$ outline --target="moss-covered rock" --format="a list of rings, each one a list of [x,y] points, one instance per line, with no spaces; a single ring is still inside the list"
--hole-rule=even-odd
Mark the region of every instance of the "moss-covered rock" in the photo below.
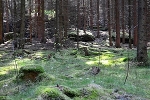
[[[94,35],[92,35],[92,33],[88,31],[85,33],[81,30],[79,32],[79,41],[87,42],[90,41],[94,41],[95,39]],[[69,33],[68,36],[71,40],[77,41],[77,32],[73,30],[69,31],[71,32],[67,32]]]
[[[34,65],[29,65],[21,67],[19,71],[20,73],[24,72],[28,72],[33,71],[34,72],[43,73],[44,71],[43,67],[42,66]]]
[[[79,91],[76,90],[68,87],[66,86],[61,86],[57,85],[57,88],[60,90],[66,95],[71,98],[73,98],[79,96],[80,96],[80,95]]]
[[[57,88],[55,87],[41,86],[38,88],[37,87],[36,94],[36,95],[40,96],[39,95],[45,100],[69,100],[71,99],[64,94]]]
[[[17,78],[28,81],[29,80],[35,82],[37,78],[38,75],[42,73],[44,73],[44,71],[43,67],[36,65],[29,65],[21,67],[19,71],[19,76],[18,74]]]

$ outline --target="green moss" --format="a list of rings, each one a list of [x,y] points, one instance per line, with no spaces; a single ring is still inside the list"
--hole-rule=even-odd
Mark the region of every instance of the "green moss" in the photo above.
[[[77,90],[69,88],[70,87],[63,86],[63,88],[62,92],[69,97],[72,98],[79,96],[80,94]]]
[[[58,100],[56,99],[61,100],[69,100],[70,98],[65,95],[55,87],[41,86],[38,88],[37,87],[36,93],[37,95],[41,95],[42,98],[48,100]]]
[[[6,100],[6,96],[0,96],[0,100]]]
[[[22,67],[21,67],[19,71],[20,73],[25,72],[30,72],[30,71],[34,72],[43,73],[44,71],[43,67],[42,67],[38,65],[27,65]]]
[[[129,59],[126,57],[121,58],[117,59],[118,62],[125,62]]]
[[[28,66],[24,66],[20,68],[19,73],[16,78],[17,80],[18,81],[29,80],[34,82],[37,81],[37,77],[38,77],[40,73],[44,73],[44,71],[43,67],[36,65],[26,65]]]
[[[79,95],[74,98],[74,100],[97,100],[99,96],[98,89],[88,87],[84,87],[86,88],[78,89]]]
[[[55,79],[55,77],[54,76],[47,73],[42,73],[38,75],[37,80],[41,81],[44,80],[49,80],[54,81]]]

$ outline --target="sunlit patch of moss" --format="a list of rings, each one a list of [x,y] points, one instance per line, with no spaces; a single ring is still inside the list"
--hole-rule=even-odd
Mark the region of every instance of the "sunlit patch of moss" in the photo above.
[[[44,55],[42,51],[39,51],[35,53],[35,56],[39,56],[42,57]]]
[[[128,60],[127,57],[121,57],[123,58],[119,58],[115,61],[120,62],[124,62]]]
[[[109,60],[100,60],[100,63],[106,66],[111,66],[113,63],[113,61]]]
[[[87,61],[86,64],[90,65],[94,65],[95,63],[95,61]]]
[[[6,74],[12,70],[15,69],[11,66],[6,66],[4,67],[0,67],[0,76]]]
[[[19,60],[21,59],[16,59],[16,62],[19,66],[18,67],[26,66],[28,64],[33,64],[33,61],[32,60],[27,58],[22,58],[24,59]],[[14,62],[15,62],[15,61],[14,60]]]

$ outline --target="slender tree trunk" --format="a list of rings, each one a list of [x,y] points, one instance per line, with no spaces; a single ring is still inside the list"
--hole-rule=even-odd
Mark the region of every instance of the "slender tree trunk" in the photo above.
[[[65,41],[67,39],[67,35],[68,31],[67,32],[68,26],[68,0],[64,0],[63,3],[64,1],[64,35]]]
[[[0,44],[4,42],[3,39],[3,4],[2,0],[0,0]]]
[[[79,21],[80,17],[80,0],[77,0],[77,49],[79,49],[79,30],[80,24],[79,26],[80,23],[80,19]]]
[[[21,23],[20,36],[19,44],[19,48],[22,49],[24,48],[24,41],[25,27],[25,0],[21,0]]]
[[[60,47],[62,47],[63,41],[64,32],[63,34],[64,31],[64,28],[63,23],[64,25],[64,20],[63,7],[63,0],[59,0],[59,5],[58,3],[59,7],[59,39]]]
[[[143,62],[141,63],[146,64],[148,60],[147,49],[147,39],[146,24],[146,11],[145,13],[146,6],[145,8],[146,4],[146,0],[138,0],[138,26],[139,24],[138,31],[138,41],[137,45],[138,43],[137,48],[137,61],[139,62]]]
[[[41,28],[41,41],[42,43],[46,43],[45,37],[45,33],[44,35],[45,31],[45,26],[44,22],[45,24],[44,17],[44,0],[41,0],[41,25],[42,23]]]
[[[113,33],[116,29],[116,22],[115,24],[116,20],[116,16],[115,18],[116,14],[116,9],[115,4],[115,0],[111,0],[112,9],[111,14],[112,12],[112,21],[111,25],[112,23],[112,27]]]
[[[93,2],[94,1],[90,0],[90,29],[93,30]]]
[[[99,27],[100,22],[100,18],[98,17],[100,17],[99,12],[100,14],[99,7],[99,0],[97,0],[97,38],[101,37],[100,36],[100,25]]]
[[[129,6],[128,14],[129,12],[128,21],[128,26],[129,38],[129,48],[131,49],[132,48],[131,37],[131,0],[128,0],[128,8]]]
[[[86,16],[87,18],[86,14],[86,10],[85,1],[83,0],[83,20],[84,20],[83,24],[84,22],[83,26],[84,24],[83,29],[84,33],[86,34]]]
[[[13,36],[14,40],[15,40],[17,36],[16,33],[17,29],[16,31],[16,26],[17,14],[17,10],[16,6],[17,8],[16,4],[16,0],[13,0],[12,4],[14,5],[13,10],[14,8],[13,13],[14,14],[12,14],[14,19],[13,22],[13,30],[14,36],[13,34],[14,38]]]
[[[125,16],[125,13],[124,8],[125,2],[126,1],[122,0],[122,32],[123,34],[122,39],[122,43],[125,43],[125,18],[124,20]]]
[[[32,44],[32,32],[33,30],[32,27],[33,29],[32,24],[32,16],[31,13],[32,9],[31,5],[32,7],[31,0],[29,0],[29,10],[30,20],[29,18],[30,22],[30,41]]]
[[[111,31],[111,24],[110,26],[111,22],[109,21],[111,21],[110,14],[110,0],[108,0],[107,4],[108,6],[107,5],[108,9],[108,27],[109,39],[109,45],[112,46],[114,44],[112,44]]]
[[[119,4],[118,0],[115,0],[115,8],[116,16],[115,14],[116,24],[116,42],[115,46],[118,48],[122,47],[120,45],[120,27],[119,14]]]
[[[105,6],[105,0],[102,0],[102,8],[103,14],[102,12],[103,18],[103,28],[105,28],[106,22],[106,8],[105,10],[106,6],[105,8],[106,4]]]
[[[133,24],[134,28],[133,33],[134,35],[133,40],[134,38],[133,45],[136,46],[137,46],[137,31],[138,27],[137,20],[137,0],[133,0]]]
[[[59,5],[59,0],[56,0],[56,26],[55,39],[55,45],[56,51],[58,51],[60,46],[58,45],[60,45],[59,40],[59,7],[58,3]]]
[[[9,13],[8,4],[8,0],[6,0],[5,4],[6,2],[5,6],[6,4],[6,31],[8,34],[9,30]]]

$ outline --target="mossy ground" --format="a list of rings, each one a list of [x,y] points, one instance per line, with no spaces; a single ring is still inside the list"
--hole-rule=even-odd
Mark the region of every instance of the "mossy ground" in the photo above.
[[[115,89],[118,89],[118,94],[128,94],[150,99],[150,80],[149,76],[150,72],[150,67],[138,67],[135,61],[136,54],[136,50],[132,49],[130,50],[110,48],[100,48],[102,49],[89,48],[90,56],[84,56],[82,49],[78,51],[70,48],[71,49],[65,49],[55,53],[49,50],[44,50],[34,51],[32,54],[21,57],[17,57],[13,58],[14,55],[9,52],[0,51],[0,56],[2,61],[0,65],[0,96],[5,96],[9,100],[21,100],[19,99],[28,100],[36,100],[40,98],[53,98],[58,97],[63,99],[60,100],[67,100],[71,99],[76,100],[95,100],[99,99],[104,100],[110,99],[111,100],[115,99],[115,95],[111,95]],[[38,78],[41,79],[41,76],[43,81],[33,82],[21,82],[16,81],[16,77],[20,68],[29,65],[37,65],[42,66],[45,72]],[[94,76],[88,73],[92,66],[96,66],[100,67],[101,71],[98,75]],[[129,65],[130,63],[129,76],[125,85],[124,83],[127,71],[128,59],[128,52],[129,54]],[[91,84],[95,84],[101,87],[97,88],[97,89],[89,86]],[[56,86],[64,87],[64,91]],[[67,93],[74,96],[67,96]],[[8,55],[10,56],[3,56]]]

